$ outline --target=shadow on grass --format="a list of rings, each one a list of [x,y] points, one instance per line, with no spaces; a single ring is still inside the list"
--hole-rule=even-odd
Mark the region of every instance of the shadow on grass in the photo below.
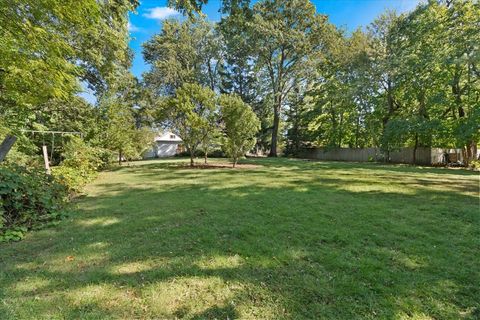
[[[442,184],[418,175],[416,169],[401,177],[408,181],[399,181],[385,173],[384,167],[325,164],[305,165],[283,160],[269,168],[235,171],[222,169],[205,171],[171,170],[170,164],[157,163],[122,169],[119,173],[151,182],[141,186],[133,186],[128,182],[97,183],[98,195],[79,200],[80,212],[59,228],[41,231],[25,241],[0,247],[0,297],[5,303],[0,305],[0,313],[14,319],[32,310],[41,318],[55,315],[68,318],[155,317],[199,319],[268,318],[386,318],[424,316],[435,318],[458,318],[460,313],[472,318],[480,312],[477,305],[479,274],[478,265],[478,198],[461,191],[475,192],[475,181],[468,180],[467,189],[445,190],[431,189]],[[411,193],[360,190],[375,183],[382,185],[395,184],[401,189],[410,187]],[[370,169],[369,176],[353,181],[349,175],[349,170]],[[360,191],[347,191],[345,182],[358,185]],[[331,170],[333,174],[323,174],[321,170]],[[256,162],[271,164],[263,159]]]

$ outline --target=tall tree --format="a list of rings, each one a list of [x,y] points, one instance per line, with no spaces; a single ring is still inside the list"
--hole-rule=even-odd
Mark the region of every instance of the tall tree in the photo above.
[[[53,98],[64,100],[80,90],[80,80],[99,90],[104,89],[110,79],[113,70],[119,65],[128,63],[130,59],[128,47],[127,13],[138,5],[138,0],[125,0],[110,2],[91,0],[71,3],[67,5],[55,0],[34,1],[30,0],[6,0],[0,2],[0,57],[0,115],[12,128],[24,126],[29,120],[29,116],[33,110],[37,110],[47,101]]]
[[[256,44],[257,67],[266,71],[273,100],[273,123],[270,156],[277,156],[277,148],[281,116],[285,99],[296,83],[302,81],[307,75],[312,62],[321,50],[326,35],[331,27],[327,24],[325,16],[317,14],[315,8],[311,2],[299,0],[264,0],[256,3],[253,7],[254,18],[251,23],[252,31],[250,40]]]
[[[228,15],[224,16],[218,25],[218,29],[222,36],[223,44],[223,63],[220,72],[221,84],[220,93],[232,93],[238,95],[245,103],[249,104],[257,115],[261,120],[261,128],[257,135],[257,152],[263,152],[270,149],[271,133],[273,118],[273,111],[271,107],[270,91],[265,70],[258,70],[256,61],[258,57],[255,54],[257,44],[252,40],[253,28],[251,23],[253,19],[253,11],[248,5],[248,1],[240,1],[233,3],[223,9]]]
[[[101,1],[91,0],[72,2],[67,5],[55,0],[6,0],[0,2],[0,98],[0,123],[9,128],[11,134],[22,136],[20,129],[52,123],[49,119],[52,104],[58,107],[63,103],[69,105],[64,111],[60,108],[56,111],[56,115],[62,114],[68,117],[68,113],[74,105],[81,106],[70,102],[78,99],[74,96],[81,91],[82,85],[91,87],[98,94],[108,89],[116,69],[128,67],[131,57],[128,47],[127,16],[128,12],[134,10],[138,4],[138,0]]]
[[[401,67],[397,54],[396,40],[398,35],[397,30],[398,24],[401,19],[395,12],[387,11],[374,21],[368,28],[370,36],[372,40],[372,61],[370,89],[375,99],[375,109],[376,117],[379,121],[381,126],[381,147],[388,153],[391,149],[384,133],[390,120],[402,106],[399,96],[400,94],[400,81],[398,77],[398,71]]]
[[[143,45],[143,53],[145,60],[153,66],[144,76],[146,85],[159,95],[173,95],[177,89],[186,83],[199,83],[213,90],[218,88],[218,74],[221,63],[220,44],[219,37],[212,24],[199,17],[188,19],[183,22],[176,20],[168,20],[164,22],[161,33],[155,36]]]

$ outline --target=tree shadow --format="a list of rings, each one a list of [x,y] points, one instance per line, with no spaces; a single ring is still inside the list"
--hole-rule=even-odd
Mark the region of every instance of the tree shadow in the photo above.
[[[468,194],[475,185],[468,182],[466,189],[450,191],[435,188],[435,179],[425,184],[400,181],[380,170],[383,182],[397,185],[400,191],[392,192],[366,190],[375,180],[368,176],[354,182],[361,188],[353,192],[344,185],[350,178],[344,166],[327,165],[334,175],[323,174],[321,169],[286,163],[272,168],[248,169],[247,177],[223,170],[191,173],[171,170],[162,163],[123,169],[123,173],[147,179],[143,186],[132,185],[128,182],[96,183],[96,195],[80,200],[80,212],[57,228],[39,231],[22,242],[0,246],[0,298],[7,302],[0,306],[0,312],[19,315],[19,309],[30,308],[40,317],[162,317],[194,319],[273,318],[386,318],[424,316],[438,318],[457,318],[460,311],[473,318],[479,312],[476,304],[480,275],[478,269],[478,199]],[[404,179],[425,180],[413,173]],[[52,311],[60,303],[64,309]],[[161,169],[161,176],[151,170]],[[399,192],[410,187],[409,193]],[[288,171],[276,170],[287,166]],[[89,293],[93,298],[82,297]]]

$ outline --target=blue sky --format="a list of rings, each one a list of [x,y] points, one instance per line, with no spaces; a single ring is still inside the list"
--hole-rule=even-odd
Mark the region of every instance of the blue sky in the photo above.
[[[371,22],[386,9],[394,9],[398,12],[410,11],[418,4],[419,0],[314,0],[313,2],[316,7],[318,12],[329,16],[330,21],[336,25],[351,31],[361,26],[366,26]],[[141,45],[155,34],[160,32],[162,21],[167,18],[182,17],[178,13],[173,10],[166,7],[166,0],[143,0],[135,13],[130,14],[130,34],[132,38],[130,42],[130,46],[135,53],[132,69],[134,75],[141,78],[142,73],[148,70],[148,65],[143,61]],[[202,9],[207,16],[209,20],[216,21],[220,20],[221,16],[218,11],[220,4],[220,0],[209,0],[209,3]]]

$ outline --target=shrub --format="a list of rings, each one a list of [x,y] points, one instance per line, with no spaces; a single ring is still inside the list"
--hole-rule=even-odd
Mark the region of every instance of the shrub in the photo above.
[[[479,171],[480,171],[480,160],[473,160],[469,163],[469,167],[474,170]]]
[[[77,137],[72,137],[65,145],[62,155],[64,159],[61,164],[62,165],[74,168],[81,168],[86,171],[91,172],[95,172],[104,165],[103,160],[108,160],[108,158],[103,158],[105,150],[100,148],[93,147],[88,145],[81,139]]]
[[[14,165],[0,166],[0,241],[19,240],[23,238],[25,232],[30,229],[39,228],[56,220],[63,215],[62,209],[65,202],[67,193],[65,187],[60,184],[51,176],[45,174],[43,170],[35,169],[29,169],[25,167]]]
[[[59,166],[52,168],[52,173],[61,184],[64,185],[71,194],[78,193],[86,184],[94,179],[98,170],[107,166],[111,157],[111,154],[101,148],[92,147],[87,145],[79,138],[73,137],[65,146],[65,150],[62,155],[64,159]]]
[[[52,168],[52,173],[56,180],[65,187],[69,194],[72,195],[81,192],[82,188],[89,182],[94,179],[95,175],[94,173],[90,173],[82,168],[77,168],[61,165],[56,167]]]
[[[256,145],[256,135],[260,128],[260,121],[250,106],[242,101],[240,97],[233,95],[222,95],[219,101],[221,108],[222,118],[224,126],[224,134],[222,148],[229,157],[231,157],[233,161],[233,167],[235,167],[238,159],[242,157]]]

